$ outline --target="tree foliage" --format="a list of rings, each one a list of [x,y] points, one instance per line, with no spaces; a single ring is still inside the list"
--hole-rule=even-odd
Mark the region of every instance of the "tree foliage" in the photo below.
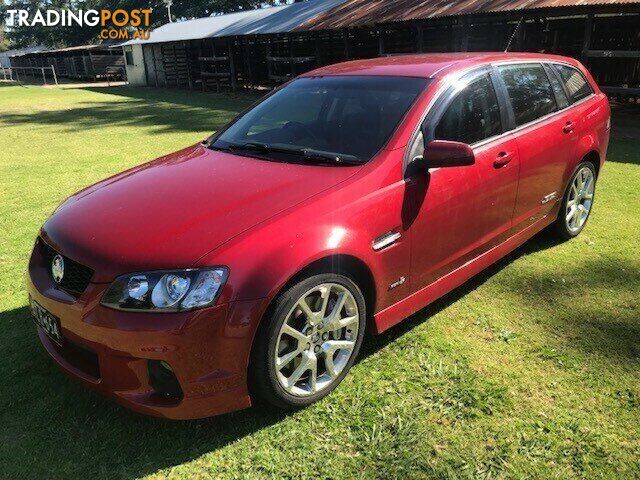
[[[59,10],[64,9],[81,10],[96,9],[108,9],[112,11],[118,9],[130,10],[147,8],[152,9],[151,20],[151,28],[157,27],[169,21],[166,6],[164,0],[5,0],[4,4],[0,3],[0,15],[5,18],[7,9],[24,9],[29,11],[31,15],[38,9],[43,10],[52,9]],[[9,28],[6,32],[6,36],[14,48],[36,45],[44,45],[52,47],[79,45],[91,43],[98,43],[98,37],[102,26],[66,27],[59,26],[53,27],[31,26],[29,27]],[[216,14],[259,8],[266,4],[288,3],[284,0],[174,0],[171,9],[173,19],[182,19],[199,18]]]
[[[9,40],[7,37],[4,29],[4,25],[0,23],[0,52],[8,51],[9,47]]]

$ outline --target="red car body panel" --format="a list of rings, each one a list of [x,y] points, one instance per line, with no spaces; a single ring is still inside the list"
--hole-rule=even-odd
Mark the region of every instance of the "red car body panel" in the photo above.
[[[368,307],[376,332],[384,331],[466,281],[553,222],[570,176],[580,161],[590,154],[604,163],[609,139],[609,105],[588,72],[576,61],[562,57],[530,54],[464,54],[410,56],[358,61],[323,68],[305,75],[387,75],[428,77],[434,79],[405,116],[384,148],[365,165],[334,167],[277,163],[234,155],[196,145],[107,179],[70,197],[43,226],[40,237],[52,248],[96,271],[88,287],[78,299],[53,286],[45,260],[34,251],[29,265],[28,294],[60,320],[64,337],[98,354],[100,378],[88,375],[40,331],[40,339],[49,353],[67,373],[136,411],[171,418],[197,418],[239,409],[252,404],[246,379],[254,336],[270,303],[288,282],[306,267],[323,259],[360,265],[371,277],[372,302]],[[476,163],[473,167],[441,168],[422,176],[404,177],[406,148],[428,109],[453,79],[467,71],[496,62],[530,62],[558,61],[578,67],[590,82],[595,94],[563,111],[474,148]],[[197,311],[173,314],[114,311],[99,304],[103,293],[117,276],[131,272],[226,265],[230,275],[216,306]],[[184,398],[176,404],[154,395],[146,371],[147,360],[168,361],[184,389]],[[391,247],[374,252],[373,241],[388,231],[402,234]],[[507,154],[511,162],[495,169],[494,161]],[[555,190],[555,200],[542,204],[541,199]],[[571,133],[562,132],[567,122],[575,124]]]
[[[333,169],[269,162],[212,151],[199,144],[132,169],[96,184],[68,198],[45,224],[44,229],[51,246],[63,248],[67,256],[96,270],[95,283],[109,282],[121,274],[152,269],[189,267],[213,248],[283,210],[289,208],[353,175],[353,169]],[[177,244],[189,245],[188,249],[175,248]]]

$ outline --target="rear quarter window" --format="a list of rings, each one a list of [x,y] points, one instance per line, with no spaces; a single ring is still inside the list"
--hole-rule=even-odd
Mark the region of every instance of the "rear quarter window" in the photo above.
[[[584,76],[580,71],[575,68],[565,65],[555,64],[554,67],[558,73],[565,87],[571,101],[575,102],[587,97],[593,93],[593,90]]]

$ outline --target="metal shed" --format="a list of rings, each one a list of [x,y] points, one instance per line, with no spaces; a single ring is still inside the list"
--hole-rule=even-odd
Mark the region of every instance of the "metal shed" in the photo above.
[[[125,78],[124,58],[120,48],[115,48],[111,45],[105,44],[101,45],[85,45],[58,49],[40,50],[10,57],[11,67],[29,68],[54,67],[58,77],[64,77],[72,79],[96,81],[107,76]]]
[[[32,52],[39,51],[43,50],[46,47],[42,46],[37,46],[33,47],[29,47],[18,49],[14,49],[2,52],[0,52],[0,68],[8,68],[11,66],[10,57],[16,56]]]
[[[511,50],[557,53],[573,56],[584,60],[600,82],[611,94],[640,95],[640,0],[520,0],[512,2],[501,0],[436,0],[427,2],[420,0],[309,0],[288,5],[217,16],[165,25],[153,31],[149,39],[125,43],[129,82],[145,85],[203,89],[272,86],[310,69],[342,60],[408,53],[446,51],[503,51],[513,34]]]
[[[514,32],[511,49],[515,51],[527,51],[564,54],[578,58],[588,66],[602,86],[612,94],[640,95],[640,2],[636,0],[518,0],[511,2],[500,0],[469,0],[424,2],[413,0],[347,0],[346,2],[306,23],[303,28],[310,31],[344,30],[346,42],[358,38],[356,32],[375,31],[378,42],[378,55],[415,52],[504,50]]]
[[[640,0],[455,0],[307,0],[290,4],[166,24],[154,30],[148,39],[125,42],[122,49],[106,45],[90,45],[34,52],[11,57],[11,66],[32,67],[55,67],[59,75],[77,79],[96,80],[111,72],[125,71],[130,84],[206,90],[228,88],[272,87],[310,69],[344,60],[420,52],[483,51],[502,51],[511,40],[511,50],[563,54],[582,59],[609,94],[640,97]]]
[[[167,24],[155,29],[148,40],[134,40],[124,44],[128,76],[131,83],[145,85],[210,89],[215,88],[273,84],[323,63],[318,57],[315,46],[307,33],[293,33],[300,26],[342,3],[346,0],[309,0],[290,4]],[[286,55],[279,46],[283,43],[287,44]]]

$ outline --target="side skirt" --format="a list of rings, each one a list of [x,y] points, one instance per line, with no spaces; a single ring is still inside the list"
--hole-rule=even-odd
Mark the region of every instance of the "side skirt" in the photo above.
[[[448,274],[397,303],[377,313],[374,317],[374,321],[377,333],[381,333],[399,323],[406,318],[420,310],[464,283],[523,244],[554,221],[558,211],[556,207],[548,215],[491,249]]]

